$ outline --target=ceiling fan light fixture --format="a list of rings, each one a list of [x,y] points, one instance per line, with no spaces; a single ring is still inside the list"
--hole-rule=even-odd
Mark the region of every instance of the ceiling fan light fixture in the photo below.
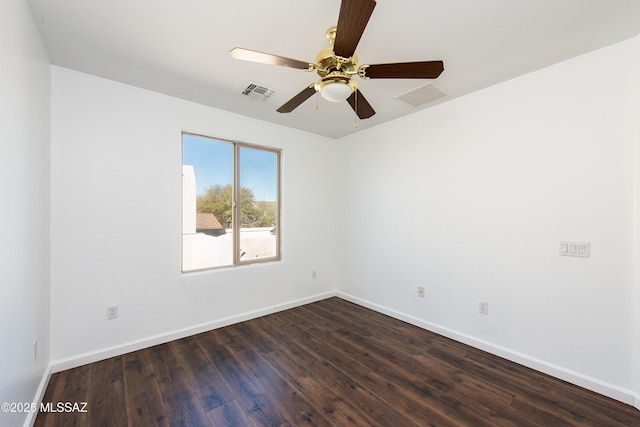
[[[344,101],[351,96],[352,93],[357,89],[357,83],[348,77],[332,77],[323,79],[317,82],[315,86],[316,91],[320,93],[327,101],[334,102],[340,102]]]

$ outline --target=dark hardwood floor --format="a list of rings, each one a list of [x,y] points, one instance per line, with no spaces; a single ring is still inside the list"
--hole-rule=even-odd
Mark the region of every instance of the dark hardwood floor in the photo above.
[[[54,374],[42,402],[87,402],[86,412],[51,412],[38,414],[35,426],[299,426],[304,425],[337,426],[353,425],[402,426],[640,426],[640,412],[632,407],[340,299],[333,298]]]

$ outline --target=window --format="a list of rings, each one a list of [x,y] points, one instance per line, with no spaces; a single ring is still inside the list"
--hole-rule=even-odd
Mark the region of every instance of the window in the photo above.
[[[276,260],[280,259],[279,189],[280,185],[280,150],[215,139],[183,132],[182,139],[183,167],[183,216],[182,247],[182,271],[186,272],[221,267]]]

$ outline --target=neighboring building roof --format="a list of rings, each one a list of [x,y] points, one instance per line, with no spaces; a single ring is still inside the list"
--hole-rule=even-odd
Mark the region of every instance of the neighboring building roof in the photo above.
[[[207,230],[224,229],[224,228],[216,217],[213,213],[197,213],[196,218],[196,230]]]

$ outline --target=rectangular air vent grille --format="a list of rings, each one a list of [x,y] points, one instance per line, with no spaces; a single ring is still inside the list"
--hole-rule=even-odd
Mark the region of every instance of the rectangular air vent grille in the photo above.
[[[424,105],[447,96],[448,94],[442,87],[434,83],[429,83],[401,95],[400,94],[397,98],[410,105],[416,107]]]
[[[242,94],[261,101],[266,101],[270,97],[276,93],[276,90],[254,82],[249,82],[245,88],[243,89]]]

